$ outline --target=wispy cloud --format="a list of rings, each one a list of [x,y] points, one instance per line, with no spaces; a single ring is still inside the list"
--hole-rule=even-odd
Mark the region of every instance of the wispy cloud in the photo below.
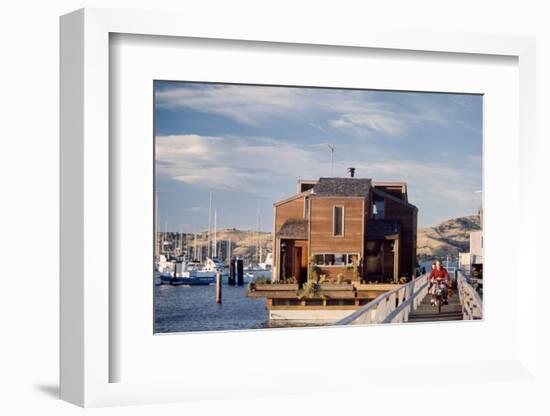
[[[371,133],[381,133],[390,136],[396,136],[402,134],[405,130],[405,123],[392,114],[372,113],[356,113],[352,114],[343,114],[340,118],[333,120],[329,120],[329,124],[334,128],[343,129],[353,133],[359,136],[371,135]]]
[[[407,106],[381,101],[373,91],[352,91],[328,89],[313,89],[261,86],[211,85],[196,87],[182,86],[156,91],[155,97],[158,107],[174,109],[184,108],[225,117],[241,124],[258,127],[279,117],[290,119],[301,119],[312,128],[323,131],[328,127],[362,137],[369,137],[375,134],[385,136],[400,136],[413,126],[426,123],[444,123],[449,120],[444,113],[445,109],[439,104],[427,98],[420,98],[419,94],[404,95]],[[325,119],[324,123],[307,121],[312,119]]]
[[[282,182],[289,181],[294,182],[297,176],[308,176],[319,175],[324,166],[319,160],[319,152],[315,149],[267,138],[244,138],[233,136],[217,137],[194,135],[171,135],[156,137],[157,172],[160,176],[193,185],[222,190],[238,190],[242,192],[268,192]]]
[[[345,175],[347,167],[356,166],[358,176],[382,180],[400,180],[408,183],[410,201],[419,207],[419,225],[433,225],[439,220],[474,212],[480,202],[481,176],[481,101],[479,97],[432,94],[326,89],[247,86],[211,84],[166,83],[155,91],[160,133],[156,138],[157,176],[172,204],[173,218],[179,218],[185,210],[188,217],[201,217],[209,190],[215,190],[219,198],[225,198],[223,217],[231,224],[246,223],[247,217],[243,210],[244,200],[253,201],[254,207],[260,197],[268,210],[272,202],[292,194],[297,177],[317,178],[331,175],[329,143],[335,146],[334,176]]]
[[[279,114],[290,114],[294,111],[302,110],[307,107],[307,98],[303,90],[292,88],[255,87],[245,88],[233,85],[213,85],[208,87],[198,88],[182,87],[157,91],[155,95],[156,102],[159,106],[171,108],[184,107],[199,111],[220,115],[241,123],[251,125],[259,125],[267,119]]]
[[[156,137],[157,172],[162,177],[209,189],[269,194],[276,195],[282,184],[293,184],[298,177],[318,178],[329,174],[328,155],[316,148],[298,145],[268,138],[218,137],[194,135],[174,135]],[[335,164],[335,175],[343,174],[348,166],[355,166],[359,176],[382,180],[404,181],[408,183],[411,202],[420,206],[440,206],[442,203],[452,205],[457,209],[470,210],[478,204],[479,197],[474,191],[480,188],[480,170],[469,167],[454,167],[442,162],[424,162],[404,158],[397,160],[383,160],[373,153],[370,157],[346,158],[338,160]]]

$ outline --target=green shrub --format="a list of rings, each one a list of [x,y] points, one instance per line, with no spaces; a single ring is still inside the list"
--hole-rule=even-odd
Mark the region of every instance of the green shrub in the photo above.
[[[264,276],[261,276],[254,279],[253,280],[254,283],[257,284],[270,284],[271,282],[271,281],[268,277]]]
[[[360,280],[361,274],[361,258],[359,258],[354,262],[346,267],[347,269],[352,271],[353,279],[357,281]]]
[[[315,281],[315,282],[319,281],[320,268],[315,264],[315,260],[314,256],[310,256],[308,259],[308,271],[307,280],[310,281]]]
[[[310,280],[309,280],[302,286],[302,291],[299,296],[298,296],[300,300],[313,297],[319,292],[320,288],[319,284],[317,282]]]
[[[294,277],[290,277],[286,279],[280,279],[276,281],[273,281],[272,284],[296,284],[297,282],[296,278]]]

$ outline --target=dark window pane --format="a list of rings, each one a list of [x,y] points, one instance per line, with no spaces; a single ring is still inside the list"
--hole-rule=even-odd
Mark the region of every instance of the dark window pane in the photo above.
[[[325,265],[334,265],[335,259],[335,255],[333,254],[325,254]]]
[[[343,235],[343,207],[339,206],[335,206],[334,209],[334,234],[335,236],[339,236]]]
[[[317,254],[316,256],[315,254],[315,259],[314,261],[316,265],[323,265],[324,263],[324,258],[323,254]]]

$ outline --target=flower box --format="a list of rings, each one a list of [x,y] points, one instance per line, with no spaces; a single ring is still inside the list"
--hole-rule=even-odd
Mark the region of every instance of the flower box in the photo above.
[[[342,284],[334,283],[322,283],[320,286],[322,291],[353,291],[354,289],[354,285],[349,283],[340,283]]]
[[[281,284],[273,283],[271,284],[258,284],[255,286],[255,290],[258,291],[297,291],[298,289],[298,284]]]

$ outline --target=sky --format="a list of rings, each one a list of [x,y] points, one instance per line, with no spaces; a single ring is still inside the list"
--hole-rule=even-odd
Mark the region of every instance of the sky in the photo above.
[[[295,194],[297,178],[346,177],[348,167],[356,167],[356,176],[381,181],[403,181],[407,183],[409,202],[418,207],[418,227],[432,226],[447,219],[476,214],[481,203],[482,171],[482,95],[474,95],[269,86],[239,85],[155,81],[155,168],[160,230],[195,232],[208,229],[209,196],[212,192],[218,228],[256,229],[259,211],[261,230],[272,231],[273,203]],[[333,166],[328,143],[335,148]]]

